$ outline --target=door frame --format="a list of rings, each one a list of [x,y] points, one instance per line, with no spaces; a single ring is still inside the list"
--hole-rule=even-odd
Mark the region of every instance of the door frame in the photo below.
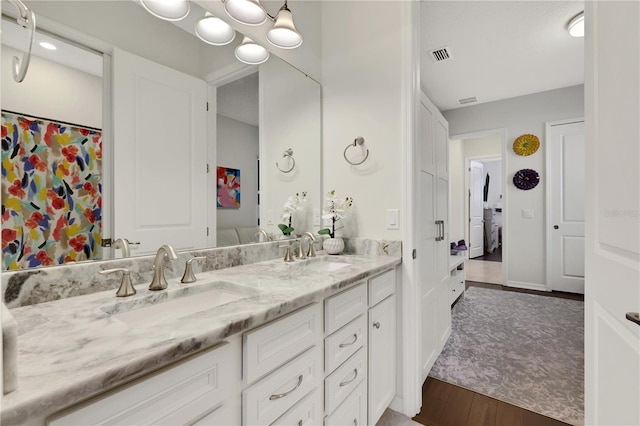
[[[506,166],[507,150],[507,128],[497,128],[489,130],[451,135],[448,140],[459,140],[472,139],[484,137],[491,135],[499,135],[501,139],[501,158],[502,162],[501,166],[502,174],[502,200],[503,208],[508,205],[507,182],[507,170]],[[485,156],[464,156],[464,163],[465,187],[463,196],[464,200],[464,217],[465,241],[468,241],[469,235],[469,201],[468,196],[470,185],[468,168],[469,170],[471,160],[480,161],[482,160],[497,159],[496,156],[487,155]],[[501,264],[502,276],[502,285],[507,285],[508,267],[508,238],[509,232],[508,215],[503,213],[502,218],[503,229],[502,230],[502,260]],[[449,202],[451,203],[451,196]]]
[[[546,251],[545,262],[546,291],[552,291],[551,280],[551,275],[552,249],[551,245],[552,237],[550,229],[551,219],[551,184],[550,179],[546,178],[545,181],[545,247]],[[555,126],[579,123],[581,122],[585,124],[585,138],[586,136],[586,125],[584,117],[580,118],[568,119],[548,122],[545,123],[545,175],[549,177],[551,157],[551,153],[549,148],[549,141],[548,137],[551,127]]]

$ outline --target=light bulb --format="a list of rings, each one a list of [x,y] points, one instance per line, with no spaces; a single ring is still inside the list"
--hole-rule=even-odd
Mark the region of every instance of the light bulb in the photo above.
[[[252,40],[249,37],[245,36],[242,43],[235,49],[235,55],[238,60],[246,64],[255,65],[263,63],[269,58],[269,53],[266,48],[257,44]]]
[[[244,24],[254,26],[263,24],[267,18],[267,14],[259,0],[224,0],[224,7],[227,14],[233,19]]]
[[[140,0],[142,5],[149,13],[161,19],[171,21],[176,21],[184,19],[189,14],[190,6],[188,0]]]
[[[195,25],[195,31],[197,36],[206,43],[214,45],[225,45],[231,42],[235,39],[235,30],[228,24],[219,18],[214,16],[207,11],[204,16],[197,21]]]
[[[275,46],[285,49],[292,49],[302,45],[302,37],[294,26],[292,14],[285,4],[279,11],[274,26],[268,32],[266,37],[269,42]]]

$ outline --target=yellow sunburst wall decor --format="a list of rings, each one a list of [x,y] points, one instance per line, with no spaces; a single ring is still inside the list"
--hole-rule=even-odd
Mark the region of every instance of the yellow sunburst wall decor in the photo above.
[[[517,138],[514,142],[513,147],[514,152],[519,155],[524,156],[528,156],[533,154],[539,149],[540,143],[539,138],[532,134],[523,134]]]

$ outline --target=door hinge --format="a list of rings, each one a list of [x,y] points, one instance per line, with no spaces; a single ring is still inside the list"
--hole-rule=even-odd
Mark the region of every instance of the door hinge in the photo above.
[[[207,227],[206,230],[206,235],[209,236],[209,227]]]
[[[101,247],[111,247],[112,243],[112,239],[110,238],[104,238],[106,239],[102,239],[101,243]]]
[[[206,102],[206,111],[209,111],[209,102]]]
[[[209,173],[210,173],[210,168],[208,163],[206,166],[206,172]]]
[[[417,257],[417,251],[418,250],[414,249],[412,251],[412,259],[416,259]]]

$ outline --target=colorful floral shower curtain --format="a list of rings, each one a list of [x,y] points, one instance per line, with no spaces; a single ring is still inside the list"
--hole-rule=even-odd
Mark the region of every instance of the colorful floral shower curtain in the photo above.
[[[102,200],[101,169],[102,147],[102,133],[98,130],[2,111],[2,249],[4,270],[11,270],[61,264],[101,257]]]

